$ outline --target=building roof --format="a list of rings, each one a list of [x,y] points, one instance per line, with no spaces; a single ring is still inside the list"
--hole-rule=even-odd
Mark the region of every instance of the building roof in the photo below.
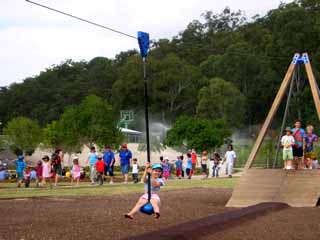
[[[141,135],[142,133],[142,132],[129,129],[125,128],[120,128],[120,130],[122,133],[131,134]]]

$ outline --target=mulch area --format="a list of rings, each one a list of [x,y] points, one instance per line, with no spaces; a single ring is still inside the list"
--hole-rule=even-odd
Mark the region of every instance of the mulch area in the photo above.
[[[125,239],[159,230],[166,231],[174,226],[210,216],[238,210],[224,207],[232,193],[232,189],[207,189],[197,188],[195,189],[168,191],[161,193],[161,218],[157,220],[152,217],[140,214],[136,215],[134,220],[125,220],[123,216],[133,205],[141,194],[136,194],[99,197],[63,197],[57,198],[47,197],[26,199],[0,200],[0,239],[22,239],[26,240],[31,239]],[[209,235],[203,235],[200,228],[196,239],[320,239],[320,208],[286,208],[279,211],[274,211],[258,216],[254,216],[246,221],[241,220],[233,221],[232,226],[215,231],[211,231]]]

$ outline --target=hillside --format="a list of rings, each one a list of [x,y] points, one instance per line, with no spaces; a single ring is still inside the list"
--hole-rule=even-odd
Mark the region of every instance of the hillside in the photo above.
[[[307,51],[311,57],[315,75],[318,79],[320,66],[320,0],[298,0],[288,4],[281,4],[277,9],[269,11],[266,16],[257,16],[248,20],[241,11],[233,12],[227,7],[222,13],[205,12],[200,19],[192,21],[186,29],[171,39],[161,39],[153,41],[148,63],[148,69],[150,85],[151,111],[154,118],[169,123],[181,114],[193,115],[214,118],[210,113],[216,109],[207,105],[205,109],[199,105],[204,98],[217,98],[214,100],[223,103],[234,96],[216,96],[214,92],[209,94],[200,94],[210,87],[211,79],[216,78],[227,81],[235,94],[241,96],[245,103],[232,110],[241,112],[244,117],[230,120],[229,124],[253,124],[261,122],[264,118],[294,53]],[[13,117],[24,116],[37,120],[42,126],[58,118],[66,106],[79,103],[87,94],[95,94],[108,100],[117,114],[121,109],[134,109],[138,115],[143,107],[143,87],[141,59],[135,50],[120,53],[113,59],[98,57],[88,62],[76,62],[69,60],[44,70],[38,76],[26,78],[23,82],[0,88],[0,114],[3,125]],[[290,118],[296,118],[299,111],[308,122],[313,120],[313,106],[309,88],[305,88],[292,99],[298,107],[292,109]],[[139,128],[139,123],[135,122],[135,128]],[[305,83],[303,74],[301,84]],[[231,116],[222,116],[229,120]],[[222,113],[226,115],[233,113]]]

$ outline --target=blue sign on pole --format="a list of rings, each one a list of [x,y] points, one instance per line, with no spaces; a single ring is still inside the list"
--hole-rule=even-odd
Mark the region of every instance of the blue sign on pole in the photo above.
[[[138,34],[138,41],[140,50],[140,54],[142,58],[146,58],[148,54],[149,46],[149,34],[144,32],[139,31]]]

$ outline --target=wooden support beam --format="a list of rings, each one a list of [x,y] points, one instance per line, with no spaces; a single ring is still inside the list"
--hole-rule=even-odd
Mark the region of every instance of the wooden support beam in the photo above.
[[[285,94],[291,80],[292,74],[294,70],[296,65],[296,61],[292,61],[284,78],[281,85],[279,90],[275,98],[271,108],[263,125],[256,140],[245,166],[245,170],[249,169],[251,166],[254,160],[261,145],[269,127],[274,117]],[[294,56],[294,60],[295,59],[299,58],[300,54],[296,53]]]
[[[305,61],[305,66],[307,74],[311,89],[313,97],[313,98],[315,105],[319,121],[320,119],[320,106],[319,91],[318,86],[315,79],[312,69],[309,59],[308,54],[306,53],[304,53],[303,56],[307,61],[306,63]]]

